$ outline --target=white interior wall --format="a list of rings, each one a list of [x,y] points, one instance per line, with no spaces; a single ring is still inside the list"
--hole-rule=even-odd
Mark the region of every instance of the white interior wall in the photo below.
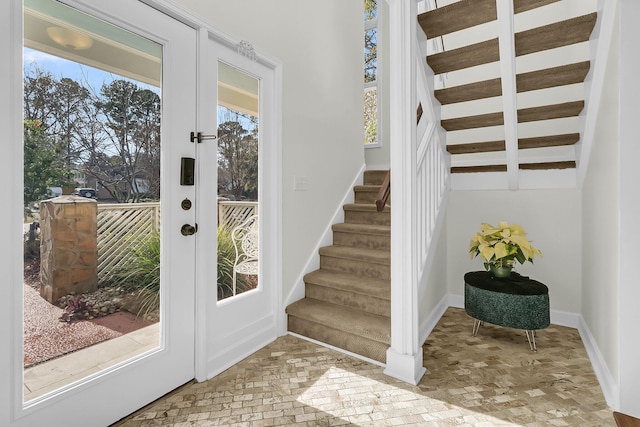
[[[620,411],[640,418],[640,342],[638,335],[640,290],[637,277],[638,249],[638,240],[640,236],[640,206],[638,186],[640,176],[637,161],[640,157],[640,144],[638,144],[638,114],[640,110],[640,59],[638,53],[638,40],[640,40],[640,3],[636,0],[619,0],[620,24],[620,74],[620,125],[619,180],[620,184],[619,215],[619,227],[616,231],[619,236],[619,348]]]
[[[287,297],[345,193],[364,163],[362,136],[363,108],[363,15],[361,2],[346,2],[342,0],[324,0],[320,3],[295,0],[279,0],[276,4],[259,0],[240,0],[220,2],[206,2],[199,0],[175,0],[174,2],[213,27],[239,40],[246,40],[258,50],[281,61],[283,71],[282,175],[283,249],[283,298]],[[297,177],[307,181],[308,190],[294,191],[294,181]]]
[[[447,290],[447,232],[445,223],[439,237],[438,241],[433,243],[437,250],[430,269],[423,277],[423,281],[419,287],[419,295],[420,331],[421,339],[424,339],[435,325],[448,305],[446,300]]]
[[[619,366],[618,362],[619,340],[618,304],[619,300],[619,213],[617,208],[620,204],[619,151],[620,142],[619,127],[619,53],[619,41],[618,32],[614,31],[608,62],[597,123],[589,162],[582,192],[582,230],[583,238],[582,259],[582,302],[581,313],[614,381],[619,383]]]
[[[533,245],[542,251],[544,257],[535,259],[533,263],[517,264],[516,269],[519,273],[537,280],[549,286],[551,310],[579,314],[581,307],[581,230],[580,191],[575,189],[564,190],[534,190],[454,191],[450,192],[446,227],[447,231],[447,277],[449,294],[462,296],[464,292],[464,273],[471,271],[484,270],[483,264],[479,258],[470,259],[468,254],[470,238],[479,230],[480,224],[485,222],[496,225],[500,221],[520,224],[525,230]]]

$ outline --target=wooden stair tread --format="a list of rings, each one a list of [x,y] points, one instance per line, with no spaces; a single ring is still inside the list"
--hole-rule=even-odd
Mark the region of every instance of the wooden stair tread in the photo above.
[[[323,269],[319,269],[305,275],[304,278],[305,283],[310,283],[328,287],[383,299],[390,300],[390,281],[380,280],[334,271]]]
[[[497,16],[496,4],[494,0],[462,0],[418,15],[418,22],[429,39],[496,20]],[[547,5],[560,0],[514,0],[514,12],[516,14]]]
[[[489,40],[455,49],[427,56],[427,62],[435,74],[440,74],[471,67],[488,63],[499,61],[499,51],[498,38]]]
[[[463,130],[468,129],[503,125],[504,121],[502,112],[496,112],[494,113],[490,113],[442,120],[441,125],[445,130],[450,131]]]
[[[518,149],[527,149],[558,146],[571,145],[577,143],[580,139],[580,133],[570,133],[572,134],[567,134],[547,136],[540,137],[522,138],[518,139]]]
[[[386,225],[365,224],[355,223],[337,223],[332,226],[333,231],[345,232],[362,234],[383,235],[390,236],[390,226]]]
[[[486,152],[490,152],[505,151],[506,147],[504,139],[499,141],[492,141],[472,143],[458,144],[451,145],[447,145],[447,150],[451,155],[458,154],[465,154]]]
[[[583,82],[590,68],[590,61],[571,64],[520,74],[516,76],[516,85],[518,93],[578,83]]]
[[[451,87],[443,89],[435,90],[434,95],[442,105],[445,105],[462,102],[499,96],[502,94],[501,81],[500,77],[494,79],[488,80],[461,85]]]
[[[576,168],[576,161],[559,161],[557,162],[552,162],[530,163],[524,163],[519,165],[519,169],[524,170],[539,170],[562,169],[569,169]]]
[[[332,245],[319,248],[319,252],[321,256],[327,256],[349,260],[366,262],[385,265],[390,265],[390,254],[388,250],[383,250],[345,246]]]
[[[578,142],[580,138],[580,133],[573,133],[569,134],[554,135],[538,137],[524,138],[518,139],[518,149],[528,149],[559,146],[572,145]],[[493,141],[471,143],[448,145],[446,150],[451,154],[465,154],[487,152],[505,151],[505,140]]]
[[[496,4],[495,0],[462,0],[455,3],[428,11],[418,16],[418,22],[429,39],[478,25],[496,20],[497,17]]]
[[[576,161],[559,161],[557,162],[524,163],[519,165],[519,170],[540,170],[563,169],[569,169],[576,168]],[[496,164],[494,165],[462,166],[460,167],[451,167],[451,173],[474,173],[497,172],[507,172],[507,165],[501,164]]]
[[[451,173],[475,173],[498,172],[507,172],[507,165],[501,164],[495,165],[487,165],[469,166],[455,167],[451,167]]]
[[[386,317],[367,313],[313,299],[304,298],[290,305],[285,309],[288,315],[306,319],[312,322],[386,344],[390,344],[390,319]]]
[[[518,93],[566,85],[583,82],[590,68],[590,61],[583,62],[561,66],[520,74],[516,76],[516,87]],[[501,78],[497,78],[488,80],[436,90],[434,94],[440,103],[444,105],[499,96],[502,95]]]
[[[516,56],[520,56],[582,42],[589,40],[592,31],[597,18],[597,13],[594,13],[558,22],[518,33],[515,34],[515,44]]]
[[[578,116],[584,107],[584,101],[575,101],[558,104],[522,109],[518,110],[518,123],[546,120]]]
[[[547,5],[561,0],[514,0],[514,13],[516,14]]]
[[[515,44],[516,56],[521,56],[533,53],[587,41],[591,34],[597,18],[597,13],[590,14],[521,32],[515,34]],[[493,62],[499,61],[499,51],[498,38],[427,56],[427,62],[435,74],[440,74]]]
[[[572,102],[528,108],[518,110],[518,123],[546,120],[578,116],[584,107],[584,101],[572,101]],[[449,119],[441,120],[441,126],[448,131],[453,131],[478,128],[503,125],[503,112],[490,113]]]

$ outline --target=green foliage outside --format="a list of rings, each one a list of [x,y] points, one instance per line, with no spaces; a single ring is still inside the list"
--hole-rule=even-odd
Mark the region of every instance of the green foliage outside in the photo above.
[[[160,233],[154,232],[137,246],[132,249],[132,261],[119,269],[114,274],[114,279],[112,285],[120,285],[128,289],[133,290],[138,292],[140,307],[137,314],[145,317],[159,308],[160,292]]]
[[[26,207],[35,202],[42,200],[46,195],[48,186],[60,186],[69,184],[71,182],[69,174],[65,169],[61,158],[59,149],[55,146],[43,130],[40,122],[36,120],[24,120],[24,202]]]

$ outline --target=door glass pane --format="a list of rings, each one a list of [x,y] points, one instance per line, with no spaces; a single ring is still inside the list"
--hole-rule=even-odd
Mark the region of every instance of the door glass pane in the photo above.
[[[258,236],[259,232],[258,209],[259,97],[259,80],[236,68],[218,61],[218,150],[217,154],[218,208],[218,278],[217,289],[218,300],[228,298],[259,287],[258,274],[259,253]]]
[[[160,250],[160,150],[162,46],[132,33],[51,0],[25,0],[24,17],[24,400],[29,401],[151,350],[159,346]]]

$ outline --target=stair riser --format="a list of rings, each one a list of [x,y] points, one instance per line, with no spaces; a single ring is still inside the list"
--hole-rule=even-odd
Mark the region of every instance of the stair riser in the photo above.
[[[357,260],[339,258],[327,256],[320,256],[320,267],[321,269],[325,268],[330,270],[368,277],[381,280],[390,280],[390,265],[377,264],[369,262]]]
[[[348,223],[368,224],[381,225],[390,225],[390,212],[361,211],[357,211],[345,210],[345,222]]]
[[[288,318],[288,330],[290,331],[313,339],[369,358],[386,364],[386,353],[388,344],[369,339],[332,328],[290,315]]]
[[[378,192],[371,191],[365,190],[355,190],[355,203],[362,204],[371,204],[375,203],[376,197],[378,193]]]
[[[355,190],[355,203],[360,204],[374,204],[378,195],[378,191],[374,192],[373,191],[359,190]],[[387,200],[387,205],[391,205],[391,197],[389,196]]]
[[[334,231],[333,236],[333,241],[334,245],[347,246],[351,247],[375,249],[380,250],[390,250],[390,235],[376,235],[353,233],[337,231]]]
[[[348,308],[363,311],[372,314],[388,317],[390,317],[390,306],[389,301],[371,296],[359,294],[334,288],[307,283],[305,287],[305,297],[343,306]]]
[[[364,171],[363,185],[382,185],[386,176],[387,171],[383,170],[372,170],[370,171]]]

